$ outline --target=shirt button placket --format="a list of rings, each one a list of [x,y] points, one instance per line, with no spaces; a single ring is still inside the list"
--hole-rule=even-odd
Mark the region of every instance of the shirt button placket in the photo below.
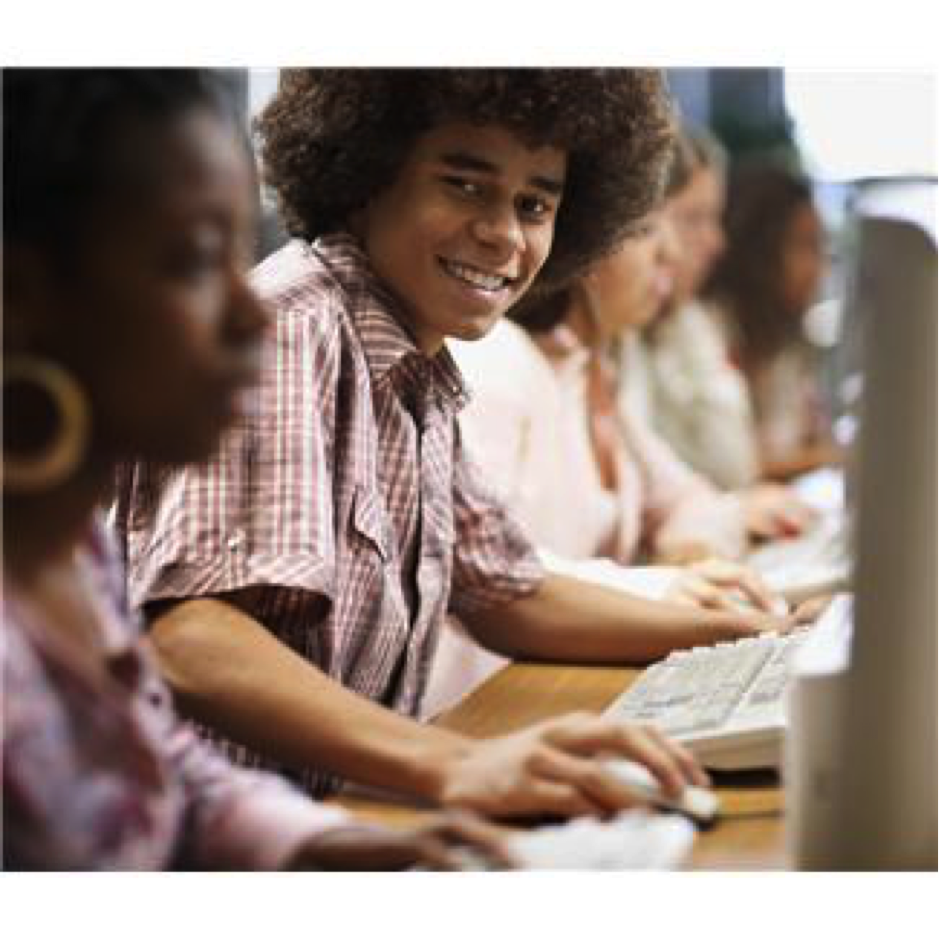
[[[245,533],[243,529],[237,528],[228,537],[225,542],[227,550],[226,560],[229,571],[237,577],[240,577],[242,566],[244,562],[244,547],[246,539]]]

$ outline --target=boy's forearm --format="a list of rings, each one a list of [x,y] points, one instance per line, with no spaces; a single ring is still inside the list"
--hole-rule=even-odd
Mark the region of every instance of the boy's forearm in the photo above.
[[[437,802],[442,788],[444,767],[466,752],[471,743],[457,734],[416,722],[348,691],[280,642],[248,614],[220,599],[197,599],[176,605],[153,621],[151,639],[163,674],[175,693],[182,711],[257,751],[292,766],[322,769],[365,784],[383,786]]]
[[[486,647],[509,657],[575,663],[620,663],[643,664],[666,655],[671,650],[714,641],[726,628],[733,616],[667,602],[649,600],[559,574],[550,574],[534,593],[503,606],[490,609],[466,622],[467,629]]]

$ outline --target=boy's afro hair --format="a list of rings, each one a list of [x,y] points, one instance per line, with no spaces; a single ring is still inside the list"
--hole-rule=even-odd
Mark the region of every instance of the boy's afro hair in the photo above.
[[[530,146],[558,146],[568,154],[567,178],[550,255],[536,282],[538,289],[561,286],[610,249],[660,198],[675,122],[661,73],[651,69],[536,69],[318,69],[284,70],[278,92],[257,121],[266,182],[277,192],[286,225],[292,235],[306,239],[345,229],[351,214],[393,181],[417,137],[441,123],[457,120],[508,127]]]

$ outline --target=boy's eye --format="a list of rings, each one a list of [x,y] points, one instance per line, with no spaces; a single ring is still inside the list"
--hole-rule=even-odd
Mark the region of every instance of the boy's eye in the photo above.
[[[552,205],[548,200],[535,196],[522,196],[519,200],[519,208],[522,213],[531,218],[536,219],[544,218],[550,215],[552,211]]]
[[[479,195],[482,191],[481,185],[467,178],[455,176],[447,176],[442,179],[449,186],[457,190],[466,195],[473,196]]]

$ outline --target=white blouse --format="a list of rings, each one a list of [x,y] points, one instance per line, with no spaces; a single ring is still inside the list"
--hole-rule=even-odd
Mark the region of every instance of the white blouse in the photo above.
[[[615,454],[618,482],[616,493],[604,488],[590,438],[587,393],[588,350],[571,340],[563,352],[549,356],[521,327],[510,321],[501,321],[488,337],[476,342],[451,342],[451,350],[471,390],[472,400],[460,416],[460,428],[468,448],[536,545],[573,560],[605,554],[622,563],[634,562],[642,549],[657,553],[694,546],[732,557],[740,556],[746,543],[741,507],[738,498],[724,496],[682,463],[665,443],[626,407],[619,407],[620,439]]]

